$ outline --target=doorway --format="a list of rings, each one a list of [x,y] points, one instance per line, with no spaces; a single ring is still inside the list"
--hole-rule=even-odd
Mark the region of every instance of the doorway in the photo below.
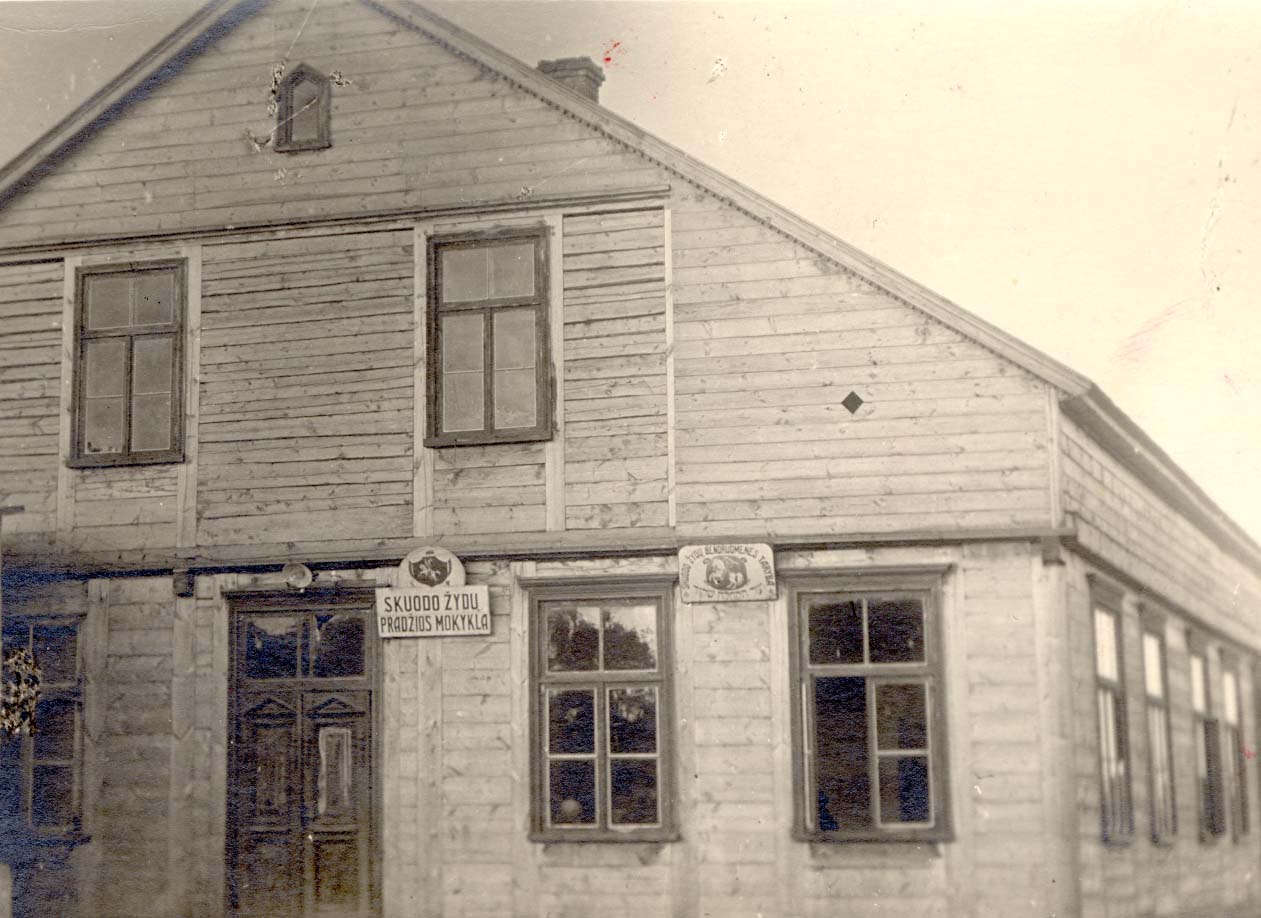
[[[360,592],[347,595],[258,596],[233,603],[227,818],[228,898],[232,914],[253,918],[370,918],[377,913],[376,743],[374,725],[377,696],[378,646],[372,620],[372,595]]]

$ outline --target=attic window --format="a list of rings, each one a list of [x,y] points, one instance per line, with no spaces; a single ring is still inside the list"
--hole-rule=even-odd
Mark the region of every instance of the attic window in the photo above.
[[[304,65],[300,64],[286,75],[278,88],[277,126],[275,150],[285,152],[323,149],[331,146],[330,126],[331,89],[329,78]]]

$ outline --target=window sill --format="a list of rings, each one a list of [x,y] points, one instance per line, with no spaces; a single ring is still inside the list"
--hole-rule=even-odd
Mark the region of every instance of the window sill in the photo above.
[[[317,151],[331,148],[332,145],[331,140],[323,140],[323,141],[299,143],[277,141],[274,146],[275,152],[282,153],[289,153],[311,151]]]
[[[526,431],[516,432],[505,432],[489,435],[484,433],[466,434],[449,434],[427,437],[422,441],[425,448],[437,448],[471,446],[487,446],[551,441],[554,435],[551,430],[532,429]]]
[[[549,847],[570,845],[581,846],[596,843],[659,845],[679,841],[681,837],[680,833],[674,830],[658,829],[634,833],[603,831],[589,831],[581,833],[560,833],[555,831],[545,832],[534,831],[529,834],[529,840],[534,843],[540,843]]]
[[[70,468],[81,469],[155,465],[160,464],[181,464],[186,460],[182,451],[169,451],[149,456],[132,456],[118,457],[96,456],[84,456],[70,457],[65,460],[65,465]]]
[[[849,845],[866,845],[911,844],[919,845],[949,843],[955,839],[952,831],[942,828],[923,829],[898,832],[865,832],[845,833],[796,830],[794,834],[794,840],[829,847]]]

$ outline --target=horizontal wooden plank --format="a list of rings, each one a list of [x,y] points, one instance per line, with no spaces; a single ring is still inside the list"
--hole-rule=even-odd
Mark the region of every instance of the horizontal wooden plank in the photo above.
[[[860,494],[826,497],[717,500],[698,495],[695,488],[678,489],[678,518],[680,522],[747,520],[785,518],[873,517],[882,514],[928,514],[948,512],[1007,510],[1044,511],[1049,499],[1047,488],[1020,490],[1001,488],[990,490],[931,493]],[[896,528],[910,528],[904,519]],[[879,526],[872,531],[882,531],[887,527]]]
[[[905,382],[875,382],[834,385],[802,385],[794,387],[709,391],[682,393],[676,395],[676,408],[680,411],[732,411],[747,408],[794,407],[818,405],[833,405],[843,401],[852,390],[864,401],[857,414],[881,413],[885,405],[898,402],[917,402],[930,403],[958,399],[980,399],[1029,396],[1040,392],[1039,384],[1025,377],[1012,375],[976,379],[911,381]]]
[[[804,441],[897,440],[902,437],[954,435],[959,434],[1045,431],[1045,412],[1022,411],[934,416],[915,416],[891,418],[870,418],[848,424],[824,423],[822,417],[796,424],[770,425],[760,423],[728,427],[680,428],[677,432],[679,446],[712,446],[726,444],[786,443]]]
[[[261,517],[228,517],[198,520],[198,544],[261,545],[303,541],[318,533],[334,534],[339,539],[381,540],[411,534],[412,514],[410,505],[317,511],[308,508],[297,512],[271,512]]]
[[[1017,470],[1039,472],[1038,477],[1046,477],[1047,451],[1042,447],[1021,452],[1005,450],[990,452],[975,451],[921,455],[879,455],[867,457],[852,456],[830,459],[809,459],[801,457],[784,457],[777,460],[711,462],[709,455],[700,463],[679,461],[676,476],[679,483],[722,482],[763,482],[781,479],[800,480],[888,476],[892,488],[900,488],[904,476],[933,473],[956,475],[968,472],[1013,472]]]
[[[667,504],[663,501],[658,503],[637,502],[631,503],[583,505],[566,508],[566,526],[571,529],[620,529],[644,527],[658,527],[666,525],[668,516]]]
[[[842,428],[837,432],[842,435],[850,428],[876,420],[883,421],[901,418],[914,419],[939,416],[965,416],[1027,412],[1032,413],[1044,410],[1045,402],[1041,394],[1010,394],[1004,395],[935,399],[887,400],[874,404],[865,404],[854,414],[842,405],[833,403],[798,407],[762,407],[733,409],[728,411],[700,410],[677,410],[676,417],[679,430],[709,427],[767,427],[835,423]]]
[[[484,508],[455,508],[434,507],[433,519],[435,539],[447,535],[541,531],[546,528],[546,507],[539,506],[500,506]]]

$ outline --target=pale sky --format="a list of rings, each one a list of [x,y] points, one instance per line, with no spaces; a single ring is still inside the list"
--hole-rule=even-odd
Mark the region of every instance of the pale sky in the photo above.
[[[602,103],[1092,378],[1239,522],[1261,539],[1261,321],[1261,4],[1250,0],[1053,2],[841,2],[521,2],[433,2],[432,8],[522,60],[579,55],[607,61]],[[9,158],[178,23],[194,7],[169,0],[14,2],[0,2],[0,162]]]

